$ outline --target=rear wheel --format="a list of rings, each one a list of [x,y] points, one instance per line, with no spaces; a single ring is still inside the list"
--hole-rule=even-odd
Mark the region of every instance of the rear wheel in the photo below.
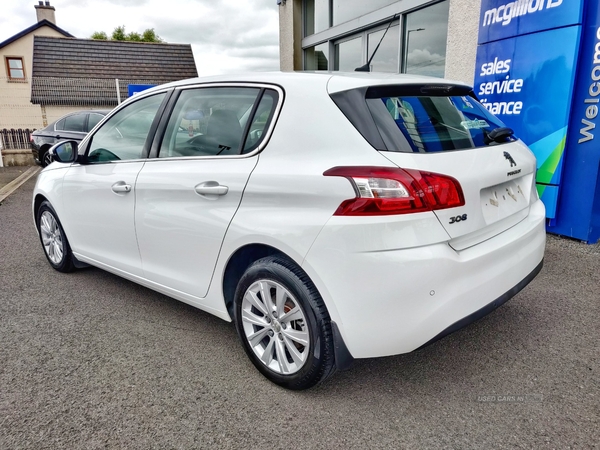
[[[67,238],[55,212],[48,201],[44,201],[41,205],[37,213],[36,222],[41,242],[46,256],[52,267],[60,272],[70,272],[74,270],[72,253]]]
[[[253,363],[262,374],[277,384],[289,389],[299,390],[311,387],[329,377],[335,372],[333,341],[329,314],[316,288],[305,273],[288,259],[276,256],[260,259],[250,266],[240,280],[235,295],[235,320],[237,330],[245,350]]]

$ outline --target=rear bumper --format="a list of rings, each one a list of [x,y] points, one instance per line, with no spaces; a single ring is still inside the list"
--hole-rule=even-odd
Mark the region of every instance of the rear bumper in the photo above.
[[[372,229],[333,218],[324,228],[312,247],[303,266],[315,283],[328,307],[332,319],[339,329],[339,334],[353,358],[379,357],[410,352],[436,340],[490,312],[513,296],[535,277],[541,267],[545,245],[545,211],[542,203],[538,201],[531,206],[529,215],[517,225],[486,241],[461,251],[454,251],[446,241],[404,248],[382,249],[366,252],[367,242],[371,237],[381,243],[381,228],[375,234]],[[384,231],[388,233],[403,233],[416,230],[394,230],[387,223]]]
[[[487,315],[505,303],[512,298],[533,280],[540,272],[543,266],[543,260],[534,270],[517,285],[492,302],[480,309],[458,321],[441,332],[429,341],[422,345],[420,348],[422,348],[432,344],[452,333],[461,329]]]

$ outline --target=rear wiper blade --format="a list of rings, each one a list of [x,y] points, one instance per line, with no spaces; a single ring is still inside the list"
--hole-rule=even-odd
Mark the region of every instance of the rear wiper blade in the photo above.
[[[509,138],[514,135],[514,131],[508,127],[499,127],[494,129],[487,133],[486,134],[484,130],[484,143],[489,144],[493,142],[499,143],[504,142]]]

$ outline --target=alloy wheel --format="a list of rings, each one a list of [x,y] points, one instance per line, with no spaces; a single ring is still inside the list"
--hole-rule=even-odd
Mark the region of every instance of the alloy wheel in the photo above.
[[[40,218],[40,230],[43,246],[46,253],[51,262],[57,265],[60,264],[64,256],[64,245],[61,231],[57,221],[53,215],[48,211],[44,211]]]
[[[310,337],[304,311],[293,295],[282,285],[272,280],[260,279],[252,284],[246,291],[243,297],[241,308],[241,317],[245,336],[251,348],[260,361],[267,367],[278,374],[289,375],[296,373],[303,367],[308,357],[310,349]]]

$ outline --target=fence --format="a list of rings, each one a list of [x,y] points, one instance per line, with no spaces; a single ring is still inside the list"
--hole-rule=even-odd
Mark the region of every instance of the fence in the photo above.
[[[145,85],[160,84],[164,81],[133,80],[129,79],[103,79],[35,77],[31,83],[31,103],[43,105],[61,105],[89,107],[91,106],[114,107],[128,97],[128,84],[140,84]]]
[[[30,134],[36,130],[24,129],[0,129],[0,148],[7,149],[30,149]]]
[[[46,77],[29,78],[23,81],[10,80],[4,77],[0,77],[0,129],[14,130],[22,130],[39,128],[43,127],[69,112],[84,109],[110,109],[128,97],[128,85],[133,84],[151,85],[164,83],[169,80],[125,79],[54,78]]]

